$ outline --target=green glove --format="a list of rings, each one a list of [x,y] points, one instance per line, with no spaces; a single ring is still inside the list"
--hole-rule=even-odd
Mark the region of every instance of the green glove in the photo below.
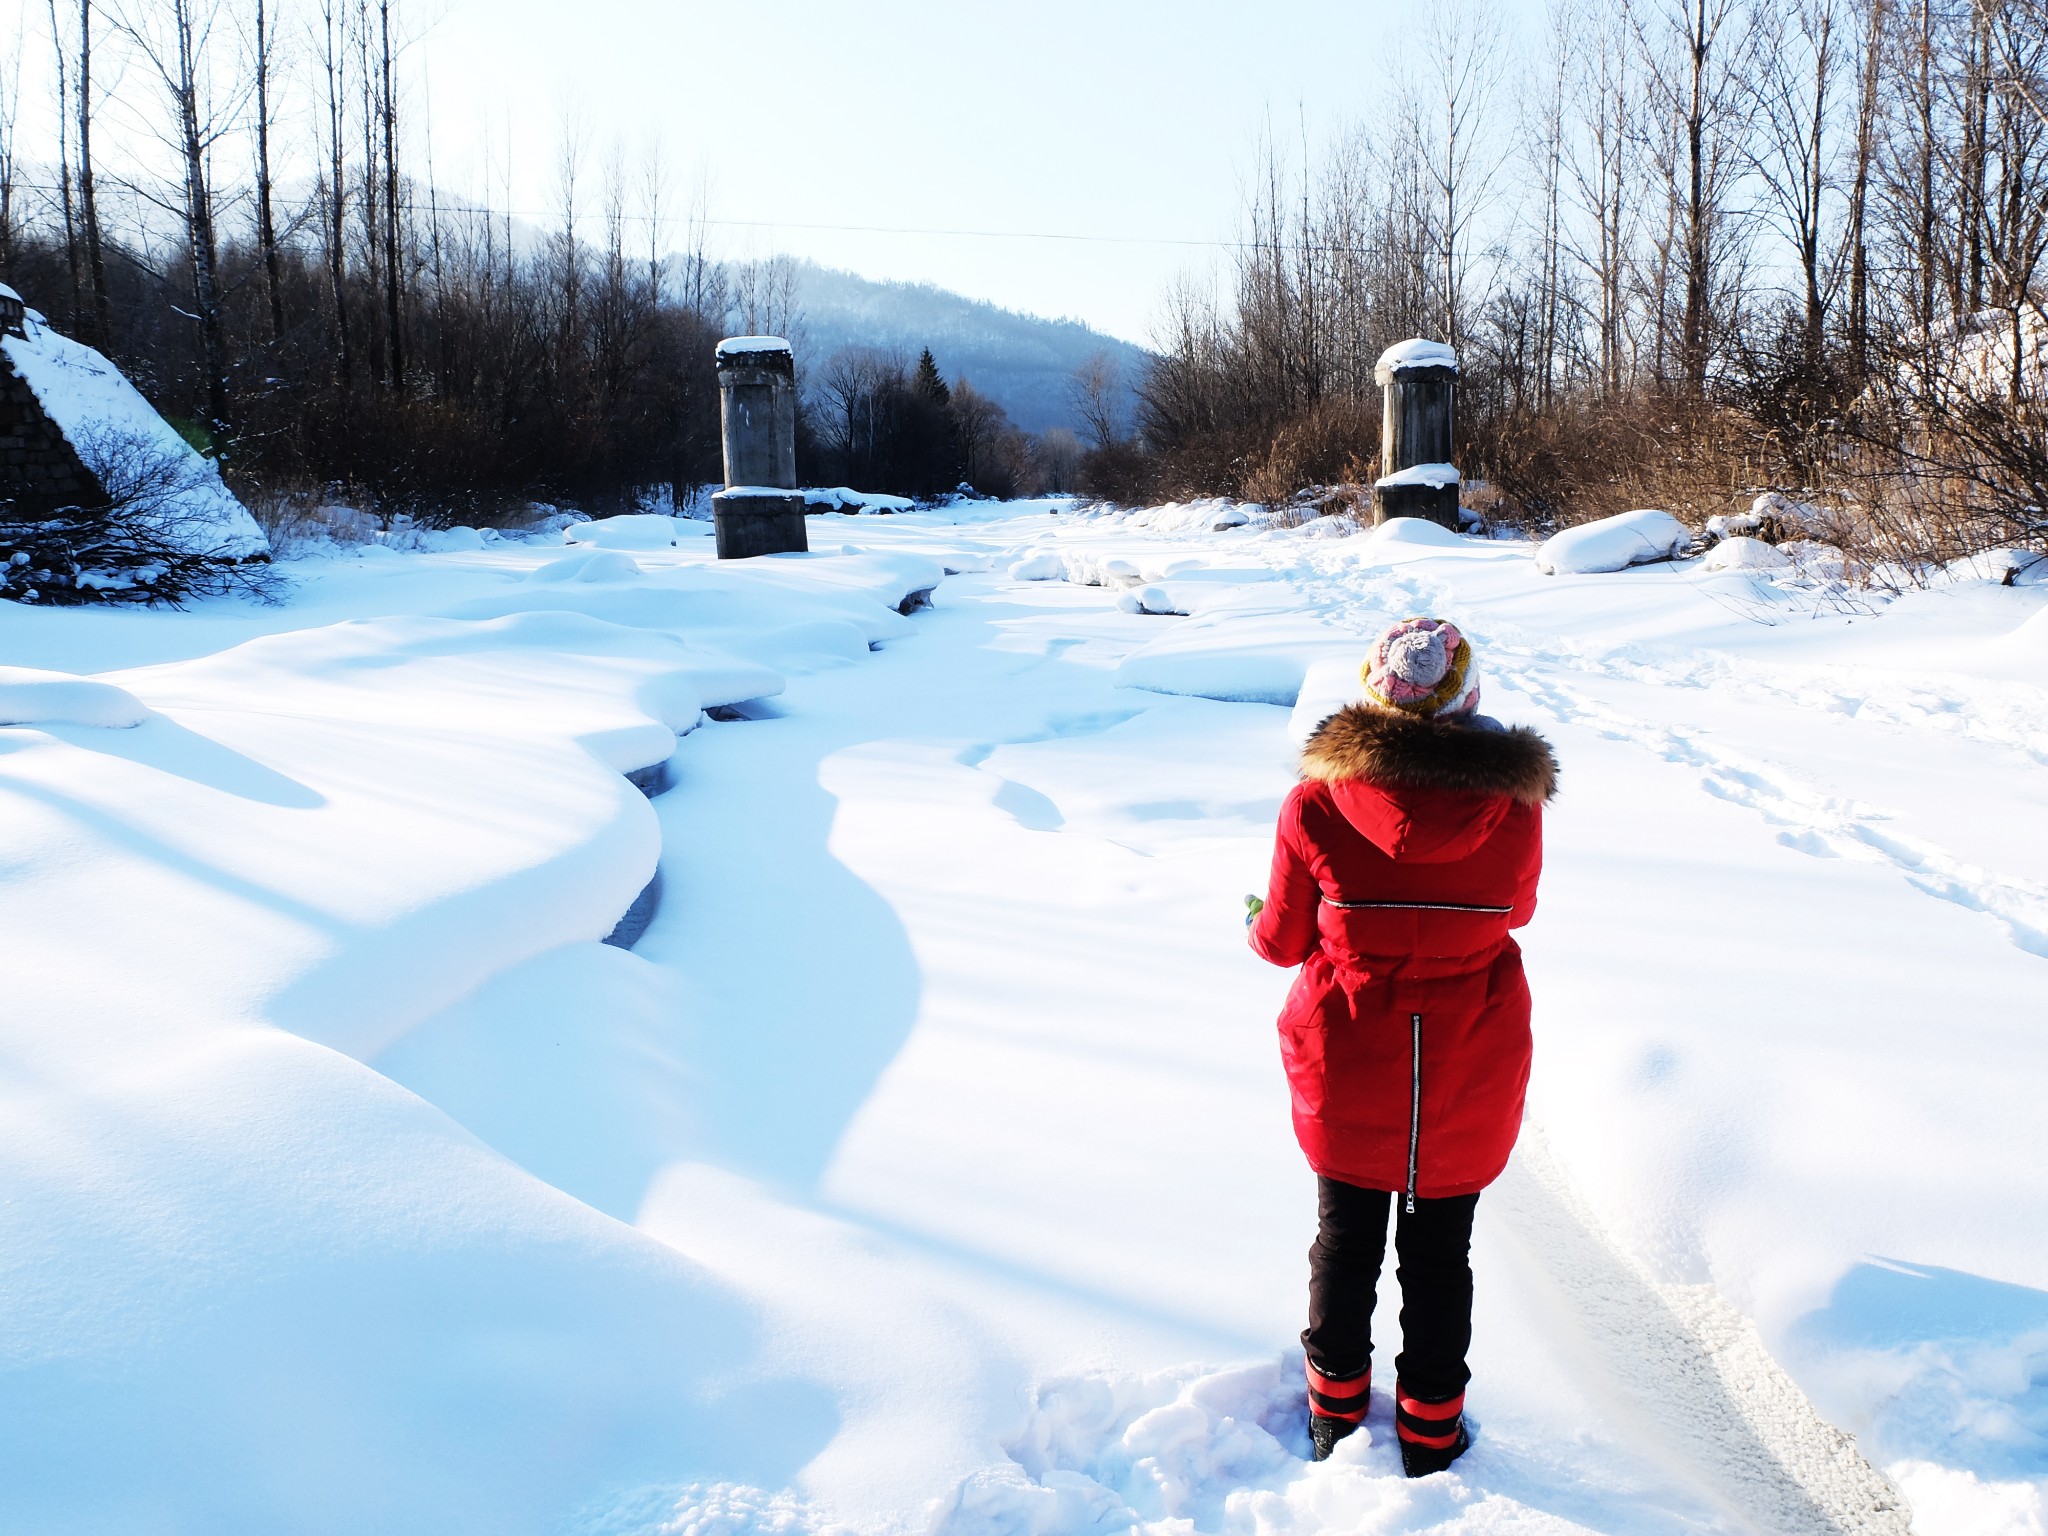
[[[1245,898],[1246,914],[1245,922],[1248,929],[1258,915],[1264,908],[1265,902],[1255,895],[1247,895]]]

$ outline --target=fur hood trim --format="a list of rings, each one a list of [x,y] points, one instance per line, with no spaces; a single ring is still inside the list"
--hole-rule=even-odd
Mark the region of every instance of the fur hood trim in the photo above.
[[[1300,771],[1303,779],[1326,782],[1361,780],[1408,787],[1503,795],[1522,803],[1541,804],[1555,797],[1559,767],[1548,741],[1530,727],[1491,729],[1353,704],[1326,719],[1309,738],[1301,756]]]

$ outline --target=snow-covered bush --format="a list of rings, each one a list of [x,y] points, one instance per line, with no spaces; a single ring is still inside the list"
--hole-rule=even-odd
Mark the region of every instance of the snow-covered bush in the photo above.
[[[44,518],[21,518],[10,503],[0,503],[0,598],[46,605],[101,603],[179,604],[191,598],[231,593],[267,597],[276,589],[267,544],[257,524],[226,494],[212,465],[192,454],[169,451],[153,437],[108,429],[74,444],[106,495],[103,504],[88,508],[63,508]],[[238,516],[223,516],[222,499]]]

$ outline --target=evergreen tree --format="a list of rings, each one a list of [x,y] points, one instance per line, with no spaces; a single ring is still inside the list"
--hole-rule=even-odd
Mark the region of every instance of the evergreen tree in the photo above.
[[[931,350],[927,347],[922,351],[913,380],[913,388],[920,397],[940,407],[950,405],[951,391],[938,369]]]

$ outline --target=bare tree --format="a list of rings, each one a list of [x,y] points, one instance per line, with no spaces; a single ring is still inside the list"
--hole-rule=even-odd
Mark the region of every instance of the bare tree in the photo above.
[[[1671,252],[1682,288],[1676,357],[1682,386],[1695,399],[1704,394],[1713,347],[1716,311],[1723,307],[1722,281],[1737,264],[1729,196],[1738,165],[1743,131],[1732,40],[1724,35],[1736,14],[1735,0],[1658,0],[1652,15],[1633,19],[1657,107],[1670,127],[1659,154],[1668,192]]]
[[[58,188],[62,213],[66,263],[69,280],[69,324],[75,329],[83,313],[80,251],[74,198],[70,138],[72,92],[70,87],[67,52],[56,0],[49,0],[49,15],[54,56],[58,135]]]
[[[1750,163],[1781,232],[1792,246],[1801,276],[1802,352],[1807,378],[1818,378],[1823,370],[1829,308],[1843,251],[1831,247],[1828,237],[1837,166],[1829,138],[1836,109],[1834,98],[1843,62],[1841,15],[1846,0],[1786,0],[1784,4],[1759,6],[1751,12],[1750,67],[1741,75],[1754,106],[1752,131],[1745,138]]]
[[[1007,418],[1000,405],[961,377],[952,384],[950,411],[967,482],[980,487],[997,466],[997,454]]]
[[[1427,191],[1424,212],[1437,271],[1438,319],[1446,342],[1461,347],[1468,324],[1469,285],[1477,226],[1492,202],[1507,146],[1490,120],[1505,61],[1499,10],[1462,0],[1431,9],[1422,36],[1424,58],[1405,69],[1400,112],[1403,132],[1412,142]]]
[[[108,345],[112,324],[92,148],[92,130],[95,114],[92,84],[92,0],[78,0],[79,69],[76,102],[78,134],[78,188],[85,263],[92,291],[93,311],[92,339],[103,347]]]
[[[1097,349],[1075,369],[1068,382],[1068,398],[1073,411],[1088,433],[1094,448],[1103,452],[1121,440],[1123,418],[1121,369],[1115,357],[1105,349]]]
[[[13,276],[18,254],[17,171],[15,135],[23,36],[21,23],[18,19],[15,36],[6,56],[4,76],[0,76],[0,282]]]
[[[346,277],[347,172],[345,162],[346,103],[347,99],[345,13],[341,8],[346,0],[321,0],[319,54],[325,89],[324,125],[326,136],[324,166],[326,215],[325,232],[328,284],[334,319],[335,366],[344,425],[348,415],[353,388],[353,344]]]
[[[259,255],[263,265],[273,344],[282,340],[285,330],[283,288],[277,232],[273,203],[274,187],[271,159],[277,30],[273,11],[266,9],[266,0],[254,0],[253,32],[250,65],[254,96],[256,230]]]
[[[383,154],[383,228],[386,326],[389,337],[391,386],[394,390],[403,389],[406,365],[402,301],[403,273],[400,257],[401,205],[397,137],[398,102],[394,72],[394,50],[392,32],[393,0],[378,0],[378,38],[379,60],[378,112]]]
[[[209,58],[221,12],[218,0],[162,0],[147,13],[139,14],[132,6],[120,13],[120,26],[155,74],[164,94],[165,118],[161,136],[175,154],[182,173],[178,212],[191,277],[193,313],[200,330],[208,426],[224,436],[230,419],[228,365],[214,190],[211,177],[212,153],[238,116],[238,101],[216,99],[211,92]]]

